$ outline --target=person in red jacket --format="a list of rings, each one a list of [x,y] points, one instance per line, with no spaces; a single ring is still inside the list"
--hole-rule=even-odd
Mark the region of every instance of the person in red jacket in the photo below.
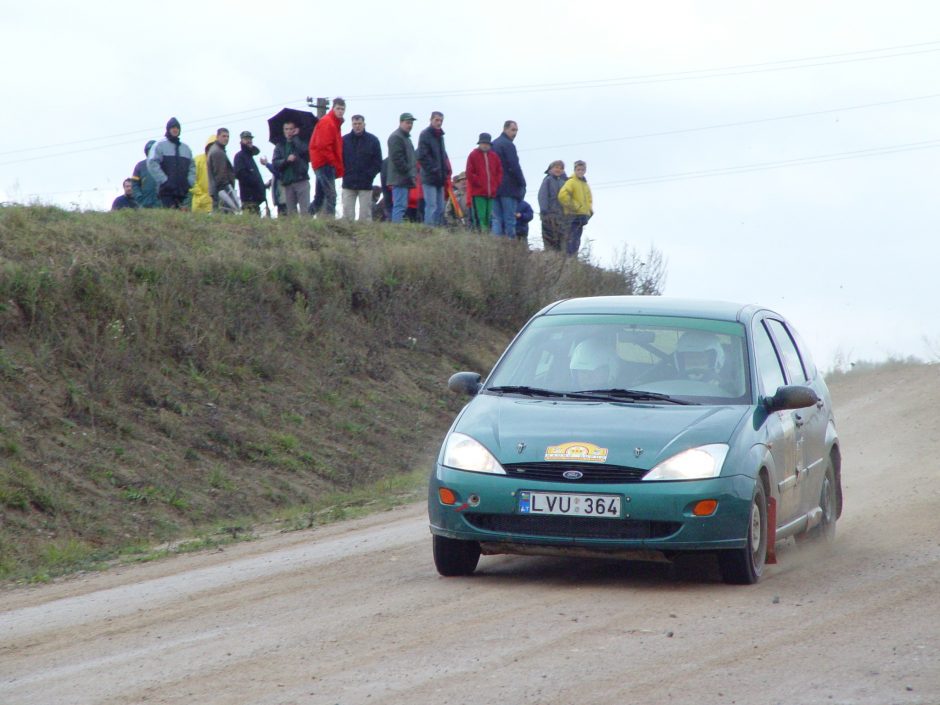
[[[316,176],[316,190],[314,199],[311,205],[311,214],[316,215],[322,211],[325,217],[329,219],[335,218],[336,208],[336,189],[335,180],[344,175],[341,128],[346,107],[345,101],[338,97],[333,100],[332,109],[316,123],[309,145],[310,162]]]
[[[468,156],[466,169],[467,187],[467,200],[472,204],[473,220],[475,227],[489,233],[494,198],[502,180],[503,170],[500,158],[491,150],[492,140],[489,133],[481,133],[478,140],[478,146]]]

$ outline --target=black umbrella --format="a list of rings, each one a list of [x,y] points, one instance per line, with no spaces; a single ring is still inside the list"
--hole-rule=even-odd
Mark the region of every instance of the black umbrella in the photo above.
[[[289,108],[284,108],[267,120],[269,127],[269,141],[275,145],[284,141],[283,124],[288,121],[293,122],[299,129],[299,136],[302,141],[309,142],[317,119],[312,112]]]

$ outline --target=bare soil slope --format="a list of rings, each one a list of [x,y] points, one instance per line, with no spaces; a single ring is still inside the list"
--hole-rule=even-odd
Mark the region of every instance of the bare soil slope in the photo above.
[[[940,493],[936,470],[940,367],[903,366],[838,377],[832,384],[843,447],[846,506],[833,549],[788,544],[779,552],[781,560],[756,587],[722,585],[710,561],[697,558],[672,567],[614,562],[484,556],[478,574],[468,579],[440,579],[432,566],[424,506],[419,504],[362,520],[155,563],[0,594],[0,702],[10,705],[134,703],[376,704],[467,703],[765,703],[940,704]]]

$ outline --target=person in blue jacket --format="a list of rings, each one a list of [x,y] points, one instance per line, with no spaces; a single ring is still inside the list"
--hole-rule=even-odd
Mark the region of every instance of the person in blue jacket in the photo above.
[[[514,140],[518,132],[518,126],[515,121],[507,120],[504,124],[503,133],[492,142],[492,150],[501,160],[503,171],[503,177],[494,199],[491,226],[493,234],[513,238],[515,234],[516,214],[519,202],[526,196],[526,181],[522,172]]]
[[[179,121],[174,117],[167,122],[165,137],[151,148],[147,162],[148,171],[157,183],[158,196],[164,208],[187,208],[186,202],[191,188],[195,184],[196,170],[192,152],[188,145],[180,140],[181,127]]]

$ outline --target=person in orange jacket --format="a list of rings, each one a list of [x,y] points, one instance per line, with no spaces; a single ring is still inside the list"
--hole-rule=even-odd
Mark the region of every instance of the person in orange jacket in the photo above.
[[[316,181],[316,189],[314,199],[310,207],[311,214],[316,215],[322,211],[325,218],[334,219],[336,212],[336,179],[344,175],[341,128],[346,107],[344,99],[338,97],[333,100],[332,109],[316,123],[309,145],[310,162],[314,170]]]
[[[491,151],[492,141],[490,134],[486,133],[480,133],[477,147],[468,156],[466,169],[467,187],[467,199],[472,205],[474,223],[477,228],[481,228],[487,233],[490,229],[493,202],[502,179],[503,173],[502,163],[498,155]]]

